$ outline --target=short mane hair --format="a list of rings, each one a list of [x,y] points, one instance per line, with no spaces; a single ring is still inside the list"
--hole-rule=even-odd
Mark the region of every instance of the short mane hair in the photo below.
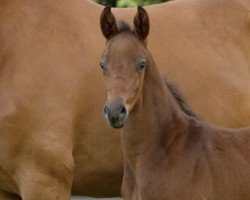
[[[164,79],[166,86],[170,91],[176,101],[181,109],[186,115],[199,119],[199,118],[195,112],[190,109],[185,100],[185,99],[182,94],[174,83],[170,81],[168,77],[164,77],[163,79]]]
[[[123,33],[134,34],[134,32],[130,26],[126,22],[122,21],[118,21],[117,25],[118,27],[118,34],[119,34]]]

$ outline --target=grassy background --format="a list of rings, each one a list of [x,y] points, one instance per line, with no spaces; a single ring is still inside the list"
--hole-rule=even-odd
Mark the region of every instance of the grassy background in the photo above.
[[[143,5],[147,5],[154,4],[165,2],[170,0],[93,0],[98,3],[106,6],[107,5],[111,5],[113,7],[135,7],[139,5],[145,6]]]

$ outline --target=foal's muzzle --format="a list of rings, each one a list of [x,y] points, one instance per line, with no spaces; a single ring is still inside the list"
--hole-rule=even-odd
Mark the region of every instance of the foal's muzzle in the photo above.
[[[122,100],[120,99],[109,99],[104,109],[104,116],[109,125],[114,128],[122,128],[124,125],[128,115],[127,109],[126,109]]]

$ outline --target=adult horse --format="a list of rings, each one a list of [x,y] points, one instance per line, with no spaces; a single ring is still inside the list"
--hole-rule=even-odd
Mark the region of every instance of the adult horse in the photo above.
[[[82,194],[96,196],[106,196],[119,195],[122,177],[122,168],[123,162],[120,138],[113,130],[107,128],[102,115],[103,103],[105,99],[105,91],[102,85],[102,75],[98,69],[100,51],[104,48],[103,39],[99,30],[99,17],[103,7],[90,1],[80,0],[39,0],[35,1],[25,0],[0,0],[0,63],[1,68],[0,81],[0,199],[20,199],[20,195],[24,200],[37,199],[69,199],[71,186],[73,194]],[[152,19],[152,28],[149,47],[156,58],[163,74],[167,71],[175,81],[182,79],[179,86],[187,95],[189,102],[201,117],[215,123],[231,127],[247,125],[250,121],[249,112],[249,80],[248,76],[249,62],[249,1],[237,0],[207,1],[197,0],[187,1],[183,0],[149,7],[147,9]],[[135,9],[114,9],[116,16],[121,19],[128,20],[135,14]]]

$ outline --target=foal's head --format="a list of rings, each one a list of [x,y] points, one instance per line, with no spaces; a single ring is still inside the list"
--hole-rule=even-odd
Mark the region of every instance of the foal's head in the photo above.
[[[101,14],[100,23],[101,29],[104,36],[107,40],[105,49],[101,58],[100,64],[106,80],[108,99],[104,111],[104,115],[109,125],[115,128],[122,128],[131,110],[139,98],[144,75],[148,60],[149,53],[147,49],[147,43],[146,39],[149,32],[149,20],[147,12],[142,7],[138,7],[138,11],[134,19],[134,30],[131,30],[127,24],[121,22],[118,27],[114,16],[111,12],[111,7],[106,7]]]

